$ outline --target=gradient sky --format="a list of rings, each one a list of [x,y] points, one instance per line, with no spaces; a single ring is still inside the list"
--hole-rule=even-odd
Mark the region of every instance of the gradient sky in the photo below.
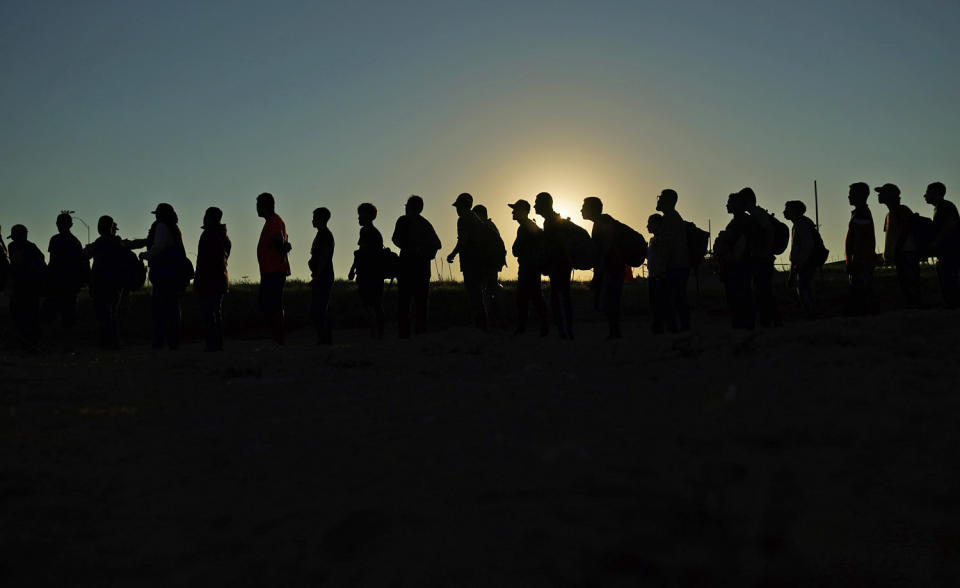
[[[195,252],[204,208],[220,205],[234,245],[230,277],[257,276],[255,246],[261,225],[253,201],[262,190],[274,193],[294,247],[291,258],[295,277],[306,277],[313,207],[328,206],[337,243],[335,274],[345,277],[357,239],[356,205],[367,200],[380,209],[376,223],[388,240],[408,194],[419,193],[448,253],[455,243],[455,195],[467,190],[488,207],[510,246],[515,230],[506,203],[545,190],[554,194],[560,211],[577,219],[583,196],[599,195],[612,215],[642,230],[660,189],[673,186],[680,194],[679,212],[715,233],[728,219],[723,207],[727,194],[749,184],[762,204],[781,216],[784,200],[804,199],[813,215],[813,179],[819,180],[822,230],[832,258],[840,255],[848,216],[846,188],[853,181],[900,184],[906,205],[930,215],[921,197],[927,182],[943,180],[953,201],[960,201],[960,1],[934,2],[461,2],[192,2],[0,0],[0,203],[0,221],[6,238],[13,223],[27,224],[31,239],[45,249],[58,211],[69,207],[94,227],[99,214],[113,214],[124,237],[145,236],[156,202],[170,201],[179,213],[188,251]],[[870,200],[878,222],[883,214],[874,197]]]

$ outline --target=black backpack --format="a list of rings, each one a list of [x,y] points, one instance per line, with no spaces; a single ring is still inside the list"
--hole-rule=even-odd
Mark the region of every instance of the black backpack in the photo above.
[[[773,230],[772,251],[774,255],[779,255],[785,252],[788,246],[790,238],[790,230],[788,226],[777,218],[772,213],[767,213]]]
[[[132,292],[140,289],[144,286],[147,276],[147,272],[143,263],[134,252],[125,248],[119,250],[120,259],[121,277],[122,282],[120,285],[123,289]]]
[[[643,235],[629,226],[619,221],[615,221],[615,234],[616,246],[623,258],[624,264],[633,267],[638,267],[642,266],[646,259],[648,249],[648,245]]]
[[[829,255],[829,250],[826,248],[819,231],[814,231],[814,236],[815,240],[814,249],[811,255],[810,262],[813,268],[819,268],[825,264]]]
[[[558,232],[568,261],[573,269],[582,270],[587,270],[595,267],[598,254],[596,245],[591,238],[590,233],[567,218],[559,221]]]
[[[709,247],[710,234],[696,226],[693,222],[685,221],[689,263],[691,268],[697,268],[703,262]]]

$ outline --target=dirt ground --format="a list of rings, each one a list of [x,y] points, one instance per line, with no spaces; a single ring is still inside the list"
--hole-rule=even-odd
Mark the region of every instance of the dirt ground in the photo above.
[[[650,337],[639,323],[628,324],[623,341],[604,342],[601,323],[584,323],[575,342],[448,328],[411,341],[370,341],[362,330],[338,331],[334,348],[315,348],[310,330],[295,331],[285,349],[261,340],[228,341],[227,353],[207,354],[194,342],[175,352],[153,352],[141,345],[113,353],[88,347],[30,357],[0,354],[0,581],[5,585],[284,585],[389,586],[884,585],[956,586],[960,573],[960,403],[957,354],[960,312],[912,311],[866,319],[832,318],[752,334],[734,333],[718,320],[701,325],[692,337]]]

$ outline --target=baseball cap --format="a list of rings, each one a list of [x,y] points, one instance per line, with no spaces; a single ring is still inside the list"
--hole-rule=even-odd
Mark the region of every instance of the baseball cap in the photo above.
[[[518,209],[524,210],[528,212],[530,211],[531,207],[530,203],[524,199],[520,199],[514,203],[508,205],[510,208],[515,210]]]

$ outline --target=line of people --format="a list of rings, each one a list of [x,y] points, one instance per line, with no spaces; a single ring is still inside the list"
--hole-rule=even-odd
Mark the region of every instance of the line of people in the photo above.
[[[232,247],[218,207],[206,209],[195,265],[187,257],[174,206],[161,202],[152,213],[156,217],[145,238],[123,239],[110,215],[98,219],[98,239],[85,248],[71,232],[72,218],[66,211],[57,217],[58,232],[49,242],[50,265],[23,225],[13,226],[9,252],[0,238],[0,289],[9,283],[11,320],[24,348],[34,349],[38,341],[40,300],[44,296],[67,331],[75,326],[78,292],[88,284],[98,322],[100,344],[107,349],[120,347],[117,314],[123,292],[139,289],[150,278],[154,349],[179,347],[180,300],[191,281],[199,300],[208,351],[223,350],[222,303],[229,286],[228,263]],[[633,268],[646,264],[653,334],[687,331],[691,327],[687,293],[691,271],[703,261],[709,246],[709,235],[679,215],[677,192],[666,188],[656,198],[656,211],[646,222],[651,241],[605,212],[600,198],[584,198],[581,216],[593,225],[590,233],[555,211],[550,193],[537,193],[533,206],[523,198],[509,205],[518,227],[511,251],[518,263],[516,335],[526,331],[530,305],[537,314],[540,336],[549,334],[551,321],[541,287],[542,275],[549,279],[552,323],[562,339],[574,338],[570,288],[572,271],[593,269],[591,284],[596,308],[607,317],[609,339],[621,338],[620,311],[623,287]],[[815,276],[829,254],[802,201],[787,201],[782,214],[792,229],[758,204],[754,190],[745,188],[728,196],[729,223],[716,237],[712,253],[725,288],[733,328],[776,327],[782,324],[773,288],[775,258],[791,245],[789,282],[806,314],[816,317]],[[920,307],[919,265],[922,258],[936,257],[941,290],[948,309],[960,306],[960,217],[941,182],[930,183],[923,197],[934,209],[933,219],[924,218],[901,203],[898,186],[888,183],[874,189],[887,209],[882,257],[878,260],[867,183],[852,183],[847,200],[853,207],[845,244],[850,291],[847,313],[865,314],[873,311],[872,280],[877,261],[895,266],[905,304]],[[422,216],[423,198],[413,195],[406,201],[405,214],[397,219],[391,240],[400,254],[387,249],[376,225],[377,208],[368,202],[358,206],[359,240],[348,278],[357,281],[360,299],[370,310],[371,336],[384,337],[383,289],[386,278],[398,280],[398,334],[403,339],[426,331],[431,267],[442,245],[431,223]],[[498,228],[469,193],[461,193],[453,203],[458,215],[456,245],[446,259],[450,264],[459,256],[465,291],[476,328],[505,328],[499,272],[507,265],[507,249]],[[274,196],[265,192],[256,198],[256,213],[265,220],[256,250],[260,272],[259,305],[275,342],[284,344],[284,285],[291,272],[288,255],[291,247],[283,219],[276,213]],[[317,230],[310,252],[312,312],[319,345],[332,343],[329,306],[334,279],[334,238],[328,227],[331,215],[325,207],[313,211],[313,225]],[[531,211],[543,219],[542,229],[530,217]]]

